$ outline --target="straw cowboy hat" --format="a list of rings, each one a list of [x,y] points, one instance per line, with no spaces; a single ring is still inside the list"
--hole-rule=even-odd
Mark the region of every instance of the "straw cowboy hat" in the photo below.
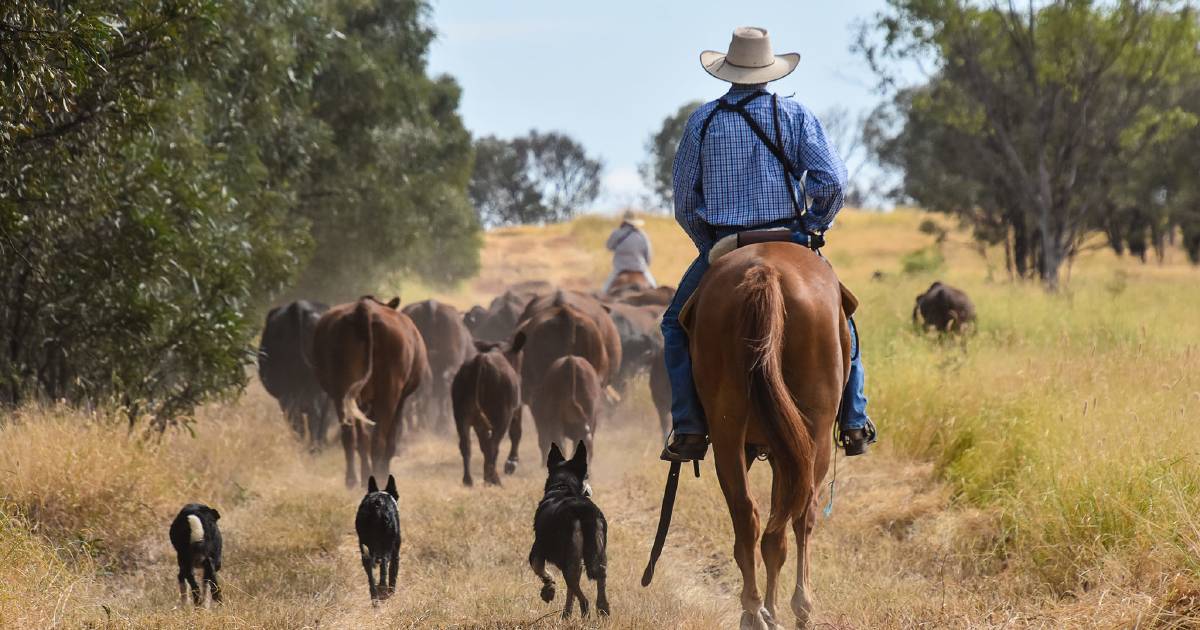
[[[640,228],[645,225],[645,221],[637,217],[632,210],[628,210],[623,213],[622,220],[624,223],[628,223],[636,227]]]
[[[710,75],[725,81],[738,84],[754,84],[765,83],[783,78],[794,70],[800,61],[799,53],[773,54],[767,30],[759,27],[739,27],[734,30],[727,54],[710,50],[701,53],[700,60],[703,67]]]

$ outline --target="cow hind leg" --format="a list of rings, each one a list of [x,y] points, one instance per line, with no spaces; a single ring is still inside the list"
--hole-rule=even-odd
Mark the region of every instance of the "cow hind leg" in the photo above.
[[[510,451],[504,467],[505,474],[512,475],[516,470],[519,463],[519,448],[522,435],[523,405],[518,407],[509,425]]]
[[[462,481],[465,486],[472,486],[473,484],[470,467],[471,452],[470,433],[471,427],[467,419],[456,414],[456,428],[459,440],[459,449],[463,464],[463,476]]]
[[[344,452],[345,460],[345,482],[347,487],[352,489],[358,486],[358,480],[355,471],[355,453],[358,448],[358,444],[359,432],[356,426],[358,422],[350,424],[340,424],[341,436],[341,440]]]
[[[475,429],[480,448],[484,458],[483,467],[483,471],[485,484],[492,485],[499,485],[499,478],[495,471],[495,454],[491,444],[493,443],[491,431],[477,423]]]
[[[375,442],[380,434],[380,427],[377,426],[370,430],[363,421],[356,421],[357,441],[357,448],[361,473],[360,484],[365,487],[372,473],[371,462],[372,464],[371,453]]]

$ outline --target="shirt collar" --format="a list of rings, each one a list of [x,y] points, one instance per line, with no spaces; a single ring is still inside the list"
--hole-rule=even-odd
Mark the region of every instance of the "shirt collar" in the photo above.
[[[746,87],[742,86],[732,85],[725,95],[742,94],[748,94],[757,91],[757,88]]]

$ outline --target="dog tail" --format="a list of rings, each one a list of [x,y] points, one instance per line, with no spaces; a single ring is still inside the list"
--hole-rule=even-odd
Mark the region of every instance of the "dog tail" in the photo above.
[[[606,578],[606,550],[607,526],[604,517],[593,504],[589,504],[578,514],[582,532],[582,555],[587,577],[592,580],[602,579]]]
[[[193,514],[186,515],[189,529],[189,539],[191,543],[202,543],[205,538],[205,534],[202,522],[198,516]]]

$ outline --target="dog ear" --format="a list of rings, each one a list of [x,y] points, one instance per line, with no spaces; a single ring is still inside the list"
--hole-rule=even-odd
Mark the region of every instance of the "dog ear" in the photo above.
[[[586,477],[587,467],[587,451],[586,444],[580,441],[577,445],[570,463],[571,468],[576,472],[581,479]]]
[[[220,519],[220,514],[216,509],[212,508],[208,508],[210,513],[211,513],[213,520],[216,521]]]
[[[552,443],[550,451],[548,456],[547,463],[548,468],[553,468],[557,465],[562,463],[565,459],[561,451],[556,443]]]
[[[389,474],[388,481],[386,487],[386,492],[394,498],[398,500],[398,492],[395,479],[393,475]]]
[[[368,488],[368,493],[373,493],[378,491],[378,486],[374,476],[373,475],[369,477]]]

